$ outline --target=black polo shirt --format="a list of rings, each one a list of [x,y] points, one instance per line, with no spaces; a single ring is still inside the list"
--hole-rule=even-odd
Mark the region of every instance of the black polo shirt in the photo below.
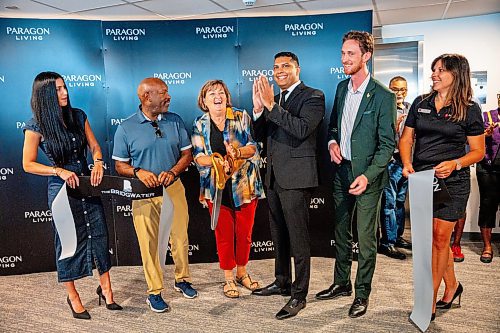
[[[437,93],[433,93],[429,95],[423,95],[416,98],[411,107],[404,125],[415,129],[415,148],[413,158],[413,165],[416,171],[429,169],[444,161],[454,160],[462,157],[467,153],[465,148],[467,141],[467,137],[480,135],[484,133],[483,120],[480,107],[474,102],[468,107],[465,121],[450,121],[451,110],[451,106],[447,106],[442,108],[438,114],[434,101]]]

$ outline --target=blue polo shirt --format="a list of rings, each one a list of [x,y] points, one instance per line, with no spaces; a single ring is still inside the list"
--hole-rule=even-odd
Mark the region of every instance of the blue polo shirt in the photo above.
[[[152,121],[145,116],[143,112],[139,109],[136,113],[125,120],[119,125],[115,133],[112,159],[119,161],[128,162],[135,167],[140,167],[150,171],[158,175],[163,171],[168,171],[179,161],[181,151],[192,148],[189,137],[183,122],[180,116],[174,113],[168,112],[163,114],[158,117],[158,127],[161,132],[161,137],[157,135],[155,127],[152,126]]]

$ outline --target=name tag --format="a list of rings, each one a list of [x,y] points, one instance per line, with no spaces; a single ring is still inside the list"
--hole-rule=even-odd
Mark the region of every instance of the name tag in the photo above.
[[[429,109],[419,108],[418,111],[420,113],[430,114],[431,112],[431,110]]]

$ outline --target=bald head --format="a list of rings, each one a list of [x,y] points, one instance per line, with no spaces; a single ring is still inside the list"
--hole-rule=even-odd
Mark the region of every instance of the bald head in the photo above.
[[[158,78],[144,78],[140,83],[138,87],[137,92],[139,98],[141,102],[143,112],[154,117],[161,113],[167,112],[170,102],[170,96],[168,93],[168,88],[164,81]]]
[[[149,92],[159,90],[166,89],[167,87],[165,83],[165,82],[158,78],[154,78],[150,77],[142,80],[139,85],[137,91],[138,96],[141,102],[142,103],[143,103],[145,98],[147,98],[146,92],[147,93],[151,93]]]

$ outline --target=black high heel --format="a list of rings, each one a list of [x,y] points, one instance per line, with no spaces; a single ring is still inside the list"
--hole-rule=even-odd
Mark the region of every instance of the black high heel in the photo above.
[[[73,317],[77,319],[87,319],[85,320],[91,319],[91,317],[87,310],[82,311],[84,312],[79,313],[75,312],[72,306],[71,300],[69,299],[69,295],[67,298],[67,302],[72,312]]]
[[[461,301],[461,295],[463,291],[463,287],[460,282],[459,282],[458,286],[453,297],[451,301],[449,302],[448,303],[441,300],[439,300],[436,304],[436,308],[439,309],[450,309],[454,300],[458,297],[458,305],[460,305]]]
[[[107,305],[105,296],[103,294],[101,286],[99,285],[96,291],[96,292],[98,296],[99,306],[101,305],[101,297],[104,302],[108,310],[122,310],[123,308],[121,306],[114,302],[110,304],[108,304]]]
[[[431,322],[435,320],[436,315],[435,311],[433,314],[432,312],[431,318]]]

